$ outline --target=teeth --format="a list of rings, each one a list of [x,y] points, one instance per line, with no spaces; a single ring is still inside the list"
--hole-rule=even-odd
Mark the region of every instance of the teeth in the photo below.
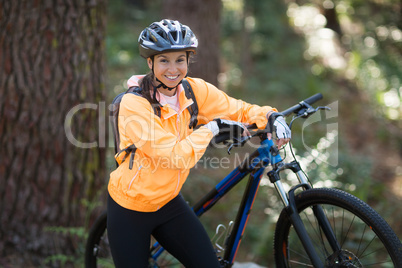
[[[179,76],[167,76],[167,78],[172,79],[172,80],[177,78]]]

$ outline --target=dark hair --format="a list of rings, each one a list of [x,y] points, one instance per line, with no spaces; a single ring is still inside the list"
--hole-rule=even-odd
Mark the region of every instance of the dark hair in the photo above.
[[[156,90],[153,85],[154,77],[154,72],[150,72],[142,78],[139,82],[139,85],[141,89],[141,94],[150,102],[157,114],[159,117],[161,112],[160,108],[161,106],[160,104],[156,98]],[[151,90],[154,91],[151,95]]]

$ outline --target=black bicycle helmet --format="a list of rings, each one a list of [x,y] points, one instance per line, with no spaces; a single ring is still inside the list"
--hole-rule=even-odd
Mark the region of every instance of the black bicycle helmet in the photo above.
[[[189,27],[180,23],[180,22],[172,20],[165,19],[161,21],[153,23],[142,31],[138,39],[140,55],[145,58],[147,58],[163,52],[174,51],[191,51],[196,54],[196,49],[198,45],[198,41],[196,37]]]

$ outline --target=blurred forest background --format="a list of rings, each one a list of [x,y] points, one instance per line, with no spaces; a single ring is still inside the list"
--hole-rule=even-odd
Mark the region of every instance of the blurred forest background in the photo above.
[[[105,207],[105,195],[109,172],[114,169],[113,151],[107,117],[107,106],[116,94],[125,90],[127,80],[131,75],[149,72],[144,60],[139,56],[137,42],[140,31],[152,22],[167,18],[176,19],[192,28],[200,41],[199,51],[190,66],[190,76],[200,77],[216,85],[230,95],[258,105],[270,105],[283,110],[319,91],[325,96],[319,105],[329,105],[334,109],[329,113],[318,113],[307,123],[296,121],[293,128],[293,142],[297,155],[315,185],[341,188],[352,193],[370,204],[386,219],[401,238],[402,234],[402,215],[399,209],[402,198],[402,17],[401,0],[277,0],[271,1],[249,0],[122,0],[52,1],[4,0],[0,5],[0,267],[82,267],[84,246],[88,228]],[[272,236],[280,206],[271,186],[263,180],[238,256],[238,261],[251,261],[266,265],[272,263]],[[225,149],[210,148],[190,175],[182,193],[191,205],[229,172],[207,162],[214,157],[228,157]],[[242,184],[202,219],[211,237],[218,223],[226,224],[235,217],[236,205],[242,194]],[[231,168],[246,153],[254,149],[249,147],[234,150],[230,158]]]

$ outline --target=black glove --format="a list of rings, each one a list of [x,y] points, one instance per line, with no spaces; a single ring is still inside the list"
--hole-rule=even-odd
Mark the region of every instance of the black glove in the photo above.
[[[242,123],[239,122],[222,119],[214,119],[215,122],[216,120],[219,129],[219,133],[218,135],[226,133],[230,133],[230,137],[233,138],[241,138],[242,135],[245,130],[245,128]]]

